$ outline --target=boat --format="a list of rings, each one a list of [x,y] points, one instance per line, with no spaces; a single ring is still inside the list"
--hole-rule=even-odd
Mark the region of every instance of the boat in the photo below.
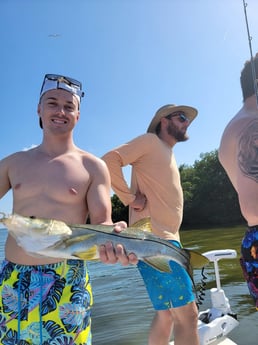
[[[211,307],[206,310],[199,312],[198,323],[198,329],[200,341],[200,345],[238,345],[234,342],[227,336],[231,331],[239,325],[239,321],[237,319],[237,315],[232,312],[230,305],[229,300],[226,296],[224,291],[221,286],[219,270],[218,261],[222,259],[232,259],[237,257],[236,251],[232,249],[223,249],[221,250],[214,250],[203,253],[214,265],[215,276],[216,280],[216,287],[210,288]],[[173,341],[169,345],[174,345]]]

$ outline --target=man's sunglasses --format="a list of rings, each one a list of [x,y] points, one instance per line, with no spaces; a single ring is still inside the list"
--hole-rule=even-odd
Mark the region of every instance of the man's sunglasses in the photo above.
[[[62,83],[67,85],[72,88],[73,92],[74,93],[80,97],[82,97],[84,96],[84,92],[82,90],[82,83],[79,81],[75,79],[68,77],[60,75],[54,74],[46,74],[42,85],[40,94],[41,94],[44,88],[46,81],[52,81],[57,82],[57,87],[55,88],[61,88],[63,87],[59,87],[59,83]]]
[[[174,117],[178,117],[178,120],[182,123],[186,122],[190,122],[189,118],[186,116],[184,112],[175,112],[171,114],[166,117],[168,119],[170,119]]]

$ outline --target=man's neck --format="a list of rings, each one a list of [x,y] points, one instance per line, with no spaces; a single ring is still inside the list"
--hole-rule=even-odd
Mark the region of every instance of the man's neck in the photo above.
[[[258,111],[258,108],[257,99],[255,95],[253,95],[249,97],[245,100],[244,105],[244,107],[249,111]]]
[[[48,155],[49,156],[53,157],[74,151],[76,148],[72,138],[67,139],[67,137],[65,140],[60,138],[54,137],[56,138],[46,138],[44,137],[42,142],[39,146],[39,151]]]
[[[159,137],[158,135],[159,139],[160,139],[167,145],[172,149],[177,142],[178,141],[174,140],[176,139],[166,133],[160,133]]]

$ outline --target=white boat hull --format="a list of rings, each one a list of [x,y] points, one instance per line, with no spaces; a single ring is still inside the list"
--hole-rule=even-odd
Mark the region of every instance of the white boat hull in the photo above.
[[[222,339],[219,341],[214,342],[213,345],[236,345],[238,344],[234,342],[228,338],[223,338],[225,339]],[[168,344],[170,345],[174,345],[174,342],[173,341]]]
[[[234,328],[238,326],[239,322],[235,318],[228,315],[224,315],[220,317],[217,317],[209,323],[204,323],[199,320],[198,323],[198,329],[200,341],[200,345],[238,345],[227,337],[227,333],[228,335]],[[173,340],[169,345],[174,345]],[[199,314],[202,315],[207,312],[207,311]],[[208,310],[208,314],[210,311]]]

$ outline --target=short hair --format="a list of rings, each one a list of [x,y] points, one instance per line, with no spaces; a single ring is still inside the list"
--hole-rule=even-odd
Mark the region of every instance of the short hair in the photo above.
[[[255,82],[257,86],[258,70],[258,52],[254,58],[247,61],[245,63],[244,67],[241,72],[240,81],[243,97],[243,101],[244,101],[249,97],[255,94],[254,79],[252,69],[252,59],[253,61],[255,72]]]

